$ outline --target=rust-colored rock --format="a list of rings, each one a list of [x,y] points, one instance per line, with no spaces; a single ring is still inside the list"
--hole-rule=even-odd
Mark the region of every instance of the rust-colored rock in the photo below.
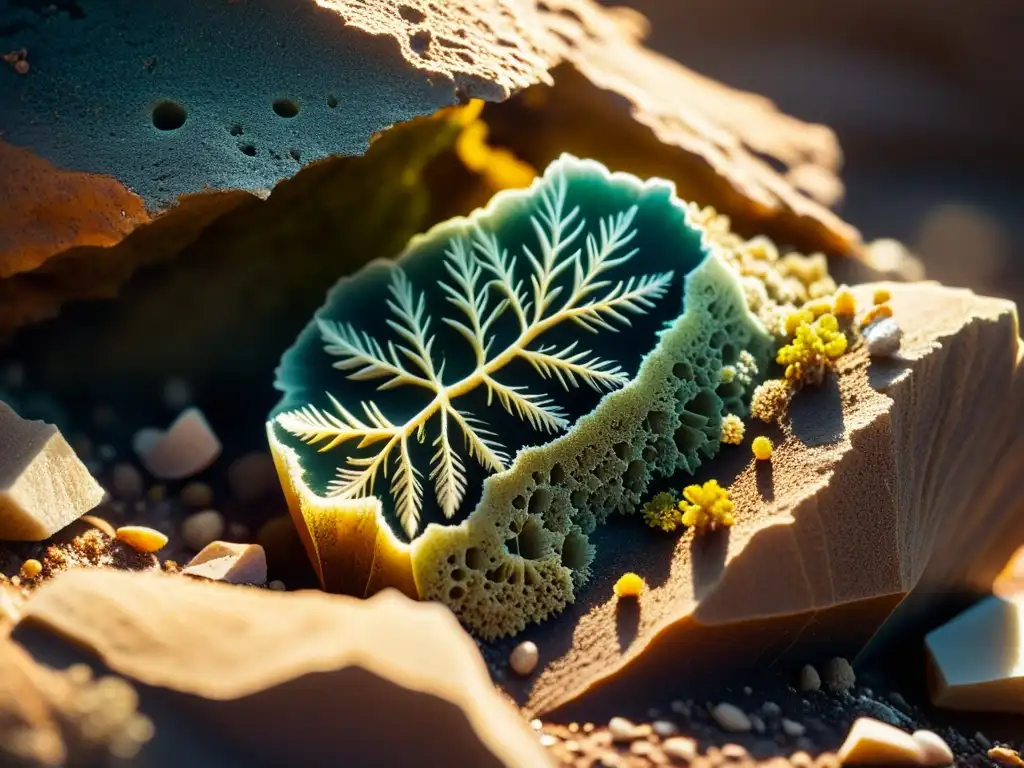
[[[625,528],[598,548],[596,566],[603,575],[629,568],[645,576],[650,586],[633,612],[606,598],[610,574],[579,597],[584,606],[516,639],[533,639],[539,647],[565,649],[545,662],[532,682],[509,681],[508,688],[533,713],[549,712],[600,683],[607,696],[716,668],[716,663],[765,665],[801,642],[805,655],[815,653],[815,642],[830,654],[856,653],[886,619],[911,626],[939,595],[986,589],[1024,535],[1023,494],[1017,479],[1024,470],[1024,377],[1019,374],[1020,353],[1016,313],[1011,303],[926,283],[910,285],[889,284],[894,312],[905,332],[902,357],[871,362],[861,347],[840,359],[838,380],[797,394],[778,433],[771,466],[756,464],[748,451],[738,450],[737,467],[730,471],[728,453],[715,461],[713,472],[724,483],[739,469],[730,487],[738,521],[726,535],[654,543],[631,544]],[[858,306],[870,306],[873,285],[855,288]],[[898,603],[916,586],[924,587],[890,616]]]
[[[517,712],[498,697],[475,645],[447,609],[435,604],[416,603],[390,591],[366,601],[312,591],[287,593],[191,581],[178,576],[79,570],[62,574],[36,592],[16,635],[26,628],[51,632],[96,655],[109,669],[134,681],[181,694],[176,700],[234,744],[272,761],[309,766],[337,765],[339,748],[353,765],[454,764],[480,766],[547,766],[546,753]]]
[[[54,315],[64,301],[110,297],[138,268],[175,257],[221,216],[259,202],[278,181],[327,156],[361,154],[378,132],[472,97],[500,103],[525,90],[518,102],[497,105],[486,116],[497,125],[493,135],[539,167],[566,150],[645,176],[664,175],[678,182],[681,195],[730,214],[741,228],[772,235],[805,249],[845,253],[858,249],[858,233],[826,208],[842,194],[837,172],[841,156],[834,133],[822,125],[810,125],[780,113],[769,100],[717,84],[644,47],[645,22],[640,16],[584,0],[429,3],[413,0],[403,4],[346,0],[304,0],[288,19],[315,26],[309,55],[287,61],[298,73],[277,87],[303,90],[302,63],[320,73],[317,61],[339,48],[359,67],[338,65],[341,71],[377,71],[392,87],[377,86],[370,74],[358,74],[353,92],[355,119],[344,120],[336,141],[317,134],[329,113],[339,114],[337,95],[319,95],[325,115],[304,117],[315,106],[307,99],[295,131],[308,131],[313,153],[280,147],[256,147],[242,132],[251,121],[267,119],[260,110],[233,127],[234,115],[207,115],[206,119],[224,123],[199,142],[224,141],[224,147],[196,154],[197,131],[214,129],[192,115],[180,130],[141,132],[125,115],[144,120],[154,105],[130,101],[151,88],[146,81],[124,85],[126,102],[101,133],[127,131],[147,142],[124,153],[125,158],[155,153],[144,170],[112,153],[90,153],[85,143],[78,150],[90,173],[51,164],[52,135],[71,135],[72,126],[48,124],[60,118],[48,114],[38,132],[21,106],[44,100],[31,77],[19,81],[18,115],[0,99],[1,130],[14,125],[0,145],[0,167],[16,169],[0,182],[0,334]],[[230,46],[233,31],[280,23],[280,18],[254,20],[249,4],[237,3],[228,11],[238,18],[222,19],[223,8],[210,12],[209,25],[226,24],[220,37]],[[204,54],[200,48],[176,50],[177,66],[203,78]],[[456,187],[445,187],[442,195],[468,202]],[[31,280],[25,272],[38,269],[43,277]],[[263,83],[246,83],[262,95]],[[180,16],[162,20],[180,26]]]

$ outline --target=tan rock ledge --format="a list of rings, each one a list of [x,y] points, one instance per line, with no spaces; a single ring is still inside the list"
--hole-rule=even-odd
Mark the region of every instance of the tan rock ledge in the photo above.
[[[200,718],[236,747],[283,765],[337,766],[340,754],[351,765],[546,766],[550,760],[523,718],[495,691],[478,650],[447,609],[437,604],[415,603],[390,590],[367,600],[308,591],[287,593],[193,581],[176,576],[81,570],[62,573],[35,593],[14,636],[32,649],[31,635],[41,630],[76,644],[127,680],[182,694],[173,701]]]
[[[1011,303],[929,283],[889,285],[894,313],[905,334],[899,356],[871,362],[862,347],[841,358],[837,380],[798,393],[781,428],[765,430],[777,445],[770,467],[757,465],[745,446],[722,454],[707,471],[731,487],[738,523],[725,535],[697,539],[656,538],[627,518],[597,544],[597,577],[565,614],[516,638],[534,641],[542,651],[543,663],[530,681],[508,680],[505,688],[533,714],[548,713],[589,692],[606,701],[672,680],[677,687],[690,677],[717,670],[767,666],[799,646],[804,657],[854,656],[887,619],[913,628],[938,594],[987,590],[1024,535],[1024,490],[1018,481],[1024,470],[1024,388],[1016,311]],[[616,603],[610,587],[616,575],[627,570],[639,572],[650,586],[634,608]],[[875,284],[855,288],[859,306],[869,306]],[[921,588],[892,616],[894,609],[914,587]]]

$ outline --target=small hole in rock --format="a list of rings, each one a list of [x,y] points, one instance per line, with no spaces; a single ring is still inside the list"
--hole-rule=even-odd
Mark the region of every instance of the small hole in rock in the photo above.
[[[329,94],[327,98],[327,104],[329,108],[333,109],[338,106],[338,101],[337,97],[333,94]]]
[[[285,118],[294,118],[299,112],[299,106],[297,102],[289,99],[280,99],[273,102],[273,111],[279,116]]]
[[[295,162],[300,163],[301,161],[301,155],[300,151],[296,149],[292,149],[289,153],[292,158]]]
[[[465,571],[460,568],[455,568],[451,573],[451,577],[453,581],[459,582],[464,580],[466,575]]]
[[[239,136],[243,134],[243,127],[239,124],[233,124],[229,129],[230,135],[235,136]]]
[[[421,29],[410,37],[410,46],[414,52],[421,56],[425,56],[429,50],[432,38],[430,31],[426,29]]]
[[[475,547],[471,547],[466,550],[464,559],[467,567],[474,570],[478,570],[482,568],[484,564],[483,556],[479,549]]]
[[[449,592],[450,598],[454,600],[459,600],[464,596],[465,592],[464,588],[460,586],[456,585],[451,588]]]
[[[253,157],[257,155],[257,150],[255,146],[251,144],[244,144],[239,147],[240,151],[248,156]]]
[[[167,100],[159,102],[153,109],[152,114],[152,121],[154,126],[161,131],[170,131],[175,130],[183,126],[187,118],[187,113],[184,107],[177,103]]]
[[[407,5],[401,5],[399,8],[399,12],[403,19],[413,24],[420,24],[425,18],[425,14],[418,9]]]
[[[560,463],[556,463],[552,468],[550,472],[550,480],[552,484],[561,485],[565,480],[565,471]]]

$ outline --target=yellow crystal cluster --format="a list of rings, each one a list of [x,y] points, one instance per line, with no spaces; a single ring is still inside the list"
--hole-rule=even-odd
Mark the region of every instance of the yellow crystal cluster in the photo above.
[[[776,360],[780,365],[785,366],[785,379],[798,387],[808,384],[820,384],[829,365],[846,351],[848,344],[847,337],[839,327],[839,323],[834,314],[827,313],[814,320],[809,318],[810,313],[802,312],[787,318],[786,323],[787,329],[793,325],[793,337],[791,341],[779,349]]]

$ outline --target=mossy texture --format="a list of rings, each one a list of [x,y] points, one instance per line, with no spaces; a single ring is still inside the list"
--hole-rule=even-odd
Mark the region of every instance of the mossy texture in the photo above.
[[[291,508],[326,587],[362,594],[390,583],[420,597],[445,601],[472,630],[487,638],[516,632],[561,610],[588,577],[595,559],[589,536],[612,512],[632,513],[639,508],[654,478],[692,472],[719,450],[726,385],[730,412],[741,412],[750,396],[737,393],[735,379],[723,385],[722,368],[737,365],[743,352],[763,371],[770,351],[771,339],[748,310],[737,279],[667,181],[645,181],[564,155],[529,190],[502,191],[487,208],[414,238],[396,262],[376,262],[333,289],[326,304],[283,358],[276,385],[285,393],[271,417],[268,432]],[[475,242],[481,231],[517,259],[482,289],[506,295],[507,307],[474,343],[472,324],[439,281],[457,282],[449,266],[460,241]],[[579,238],[551,258],[574,260],[544,288],[544,259],[553,242],[548,225],[559,213]],[[454,498],[442,488],[438,445],[446,438],[460,455],[461,488]],[[353,484],[352,467],[380,455],[383,442],[395,439],[376,486]],[[607,249],[610,266],[597,272],[587,299],[596,309],[573,314],[572,298]],[[513,354],[536,308],[553,294],[543,338],[538,333]],[[443,439],[445,402],[433,408],[440,391],[473,416],[469,429],[453,416]],[[371,339],[380,345],[383,368],[352,352],[353,341]],[[485,424],[484,439],[502,461],[498,468],[474,448],[473,424]],[[571,367],[552,359],[586,351],[576,381],[564,381]],[[502,386],[529,397],[538,411],[520,410]],[[322,417],[305,431],[294,417],[310,407]],[[648,289],[645,300],[626,307],[621,296]],[[487,258],[474,249],[466,263],[469,274]],[[389,300],[419,320],[403,326]],[[436,386],[422,383],[431,364],[437,374]],[[371,440],[348,417],[374,428]],[[408,498],[415,492],[420,506],[411,518]],[[622,247],[605,249],[621,229]],[[474,379],[487,369],[495,385]],[[406,346],[389,358],[389,342]]]

